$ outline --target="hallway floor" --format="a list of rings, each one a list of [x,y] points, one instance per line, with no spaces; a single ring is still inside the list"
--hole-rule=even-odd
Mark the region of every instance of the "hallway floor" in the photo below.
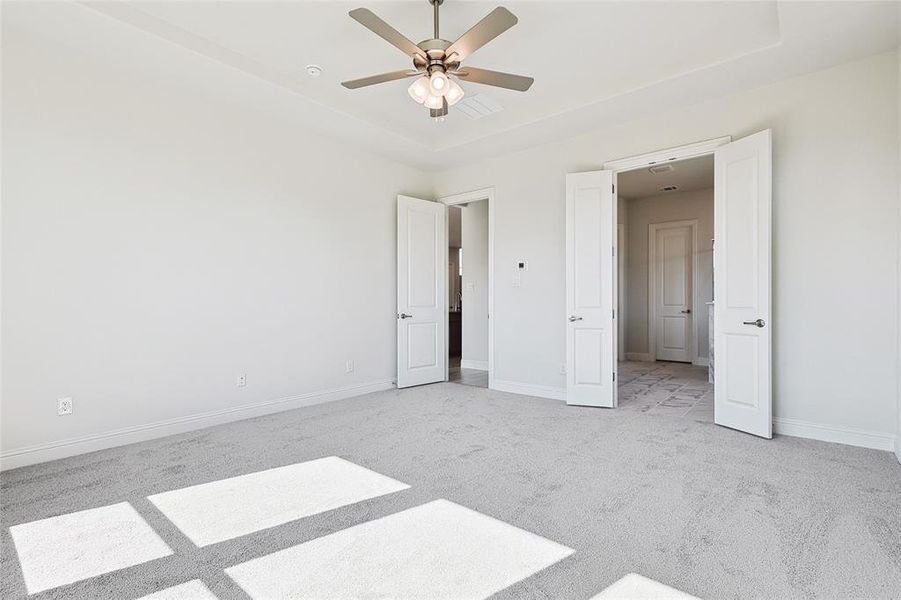
[[[700,422],[713,423],[713,384],[707,382],[708,368],[684,363],[656,361],[656,362],[625,361],[618,364],[618,405],[621,409],[676,418],[685,418]]]
[[[464,369],[460,367],[461,361],[460,357],[449,357],[448,382],[488,389],[488,372],[475,369]]]

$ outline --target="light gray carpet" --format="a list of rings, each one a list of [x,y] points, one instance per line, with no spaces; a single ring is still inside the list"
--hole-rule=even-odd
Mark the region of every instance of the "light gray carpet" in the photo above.
[[[632,571],[704,598],[901,598],[901,467],[890,453],[784,437],[767,441],[699,421],[625,409],[610,410],[566,407],[563,403],[452,384],[441,384],[399,391],[394,390],[245,421],[7,472],[2,475],[2,598],[23,598],[25,591],[8,527],[20,523],[123,501],[130,502],[174,550],[176,555],[36,595],[31,598],[132,598],[200,577],[221,600],[248,598],[223,572],[225,567],[442,497],[576,549],[574,555],[496,595],[500,598],[587,598]],[[202,549],[194,547],[146,498],[149,494],[334,454],[413,486],[409,489]]]

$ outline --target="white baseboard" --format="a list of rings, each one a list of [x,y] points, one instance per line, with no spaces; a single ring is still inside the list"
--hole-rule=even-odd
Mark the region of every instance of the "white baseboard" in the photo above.
[[[648,362],[653,362],[654,358],[648,353],[640,353],[626,352],[625,355],[626,360]]]
[[[566,392],[565,388],[561,388],[532,384],[509,381],[504,381],[495,379],[492,385],[492,389],[505,392],[529,396],[565,401],[566,397]]]
[[[709,359],[706,357],[696,357],[694,362],[692,363],[697,366],[701,366],[705,367],[709,366]]]
[[[773,421],[774,432],[778,434],[844,444],[880,450],[890,451],[894,449],[896,436],[888,433],[869,431],[851,428],[814,423],[788,418],[775,417]]]
[[[473,360],[461,359],[460,368],[463,369],[470,369],[474,370],[487,371],[489,370],[488,361],[481,361]]]
[[[349,398],[392,388],[395,381],[387,379],[361,384],[292,396],[165,420],[101,433],[14,449],[0,454],[0,471],[86,453],[186,432],[211,426],[322,403]]]

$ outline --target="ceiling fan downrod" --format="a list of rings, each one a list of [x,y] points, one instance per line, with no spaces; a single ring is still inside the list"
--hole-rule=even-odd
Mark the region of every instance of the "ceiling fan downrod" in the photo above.
[[[439,39],[439,8],[443,1],[444,0],[429,0],[433,6],[433,19],[434,39]]]

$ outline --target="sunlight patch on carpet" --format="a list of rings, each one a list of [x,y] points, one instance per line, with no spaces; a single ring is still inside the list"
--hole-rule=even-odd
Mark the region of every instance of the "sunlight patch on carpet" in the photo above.
[[[170,555],[172,551],[128,502],[61,515],[10,527],[10,531],[19,559],[27,591],[32,594],[136,565]]]
[[[340,458],[334,456],[271,469],[152,495],[147,498],[194,543],[201,547],[232,539],[306,517],[383,495],[407,489],[407,485]]]
[[[696,597],[651,579],[635,573],[630,573],[620,579],[590,599],[593,600],[700,600]]]
[[[439,500],[368,522],[226,569],[226,573],[254,600],[269,598],[328,598],[332,600],[359,598],[452,599],[476,599],[485,598],[573,554],[572,549],[446,500]]]

